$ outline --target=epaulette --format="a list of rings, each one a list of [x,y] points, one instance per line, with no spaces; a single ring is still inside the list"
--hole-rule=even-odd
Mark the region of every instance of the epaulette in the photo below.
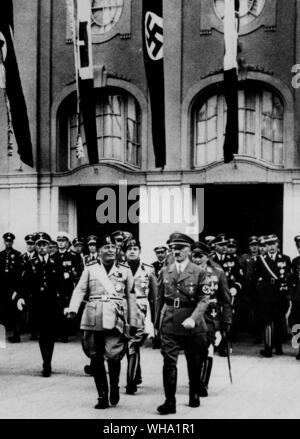
[[[89,266],[93,265],[98,264],[98,261],[96,260],[91,260],[86,262],[86,266]]]
[[[142,265],[148,267],[152,269],[154,269],[153,265],[150,265],[143,262]]]

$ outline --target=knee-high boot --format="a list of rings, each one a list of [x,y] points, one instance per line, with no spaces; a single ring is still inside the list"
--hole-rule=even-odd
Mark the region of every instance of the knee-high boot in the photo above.
[[[135,353],[134,354],[128,355],[127,376],[127,380],[126,393],[129,394],[133,394],[137,391],[136,380],[136,375],[138,363],[138,355],[139,354]]]
[[[109,359],[108,364],[110,383],[110,403],[113,405],[117,405],[119,401],[120,398],[119,393],[119,379],[121,367],[121,363],[120,360],[114,361],[110,360]]]
[[[104,363],[104,359],[96,358],[98,359],[92,359],[91,364],[94,379],[95,383],[98,393],[98,402],[95,408],[98,409],[104,409],[109,406],[108,401],[108,387],[107,376],[105,367]]]
[[[176,398],[175,398],[177,383],[177,369],[175,365],[175,367],[171,367],[164,365],[163,368],[163,382],[165,394],[166,399],[164,403],[157,408],[157,411],[162,414],[167,414],[176,413]]]

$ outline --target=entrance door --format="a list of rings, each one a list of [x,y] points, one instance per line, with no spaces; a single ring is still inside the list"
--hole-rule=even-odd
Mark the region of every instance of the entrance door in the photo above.
[[[235,185],[207,185],[204,189],[204,229],[201,236],[225,233],[230,237],[236,238],[239,242],[241,251],[247,251],[247,238],[252,235],[263,235],[275,233],[282,242],[283,224],[283,185],[269,184],[255,184]]]
[[[114,218],[110,218],[109,221],[104,224],[100,222],[99,211],[97,217],[97,210],[102,202],[96,199],[97,192],[102,188],[96,187],[82,187],[74,189],[74,195],[77,207],[77,213],[78,235],[86,238],[89,235],[94,234],[98,236],[111,233],[117,230],[122,230],[130,232],[138,239],[139,231],[139,225],[128,221],[126,223],[120,222],[119,207],[119,186],[112,186],[108,188],[113,190],[115,194],[115,198],[116,202],[112,209],[116,208],[116,222]],[[127,200],[127,210],[137,201],[133,200],[133,201]],[[133,188],[128,186],[127,189],[128,193]],[[124,216],[125,211],[120,214]]]

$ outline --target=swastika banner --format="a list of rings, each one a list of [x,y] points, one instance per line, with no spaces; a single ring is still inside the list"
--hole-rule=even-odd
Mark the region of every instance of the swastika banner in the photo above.
[[[163,47],[163,19],[162,0],[143,0],[143,12],[142,17],[144,58],[145,68],[148,84],[152,118],[152,134],[155,159],[155,167],[164,167],[166,163],[166,147],[165,124],[165,103],[164,80]]]

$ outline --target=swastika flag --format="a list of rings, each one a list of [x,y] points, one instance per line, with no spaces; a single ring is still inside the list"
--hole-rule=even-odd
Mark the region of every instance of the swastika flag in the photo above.
[[[24,96],[14,47],[13,34],[13,7],[12,0],[6,0],[1,2],[0,25],[0,88],[4,88],[7,98],[7,107],[9,115],[9,122],[8,133],[12,132],[10,122],[12,123],[15,139],[18,146],[18,152],[22,161],[33,168],[33,159],[32,146],[29,123],[26,104]]]
[[[143,39],[144,62],[148,85],[152,118],[152,135],[155,158],[155,167],[164,167],[166,163],[166,147],[165,124],[165,98],[164,75],[163,50],[163,21],[162,0],[143,0],[143,12],[142,17]]]
[[[233,160],[234,154],[238,153],[239,142],[238,123],[238,66],[237,61],[239,20],[239,0],[225,0],[224,7],[225,7],[224,16],[224,40],[225,44],[224,67],[224,95],[227,106],[227,118],[224,147],[224,162],[227,163]]]

